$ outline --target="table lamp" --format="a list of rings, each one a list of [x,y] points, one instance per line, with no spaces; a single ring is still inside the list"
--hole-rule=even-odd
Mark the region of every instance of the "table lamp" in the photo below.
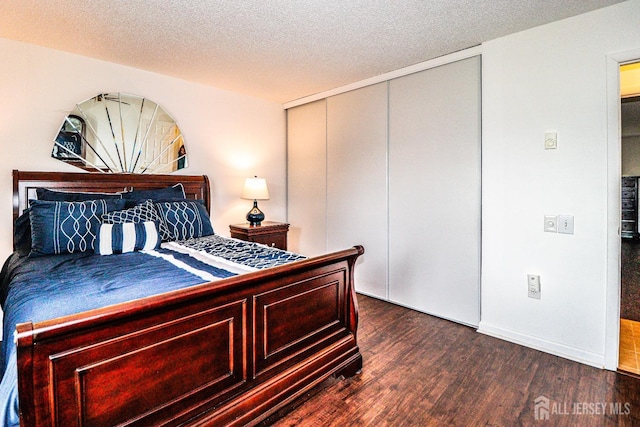
[[[266,181],[264,178],[259,178],[256,176],[253,178],[246,178],[241,198],[244,199],[254,200],[253,208],[247,213],[246,218],[249,223],[253,226],[259,226],[265,217],[264,213],[258,208],[257,200],[269,200],[269,194]]]

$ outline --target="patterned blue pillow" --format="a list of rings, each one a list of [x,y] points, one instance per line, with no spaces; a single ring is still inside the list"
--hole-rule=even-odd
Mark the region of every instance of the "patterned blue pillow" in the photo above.
[[[94,251],[94,244],[101,222],[102,215],[110,211],[122,209],[124,204],[124,200],[98,200],[78,202],[44,201],[33,200],[30,203],[29,214],[31,226],[31,251],[30,256],[90,251]]]
[[[148,221],[154,222],[158,224],[158,228],[162,241],[167,241],[172,239],[172,235],[169,231],[165,223],[160,217],[154,206],[154,204],[151,200],[147,200],[144,202],[128,209],[107,213],[102,216],[102,222],[108,224],[117,224],[129,222],[136,223]]]
[[[145,222],[112,224],[101,224],[95,243],[95,253],[101,255],[119,254],[136,251],[157,249],[160,245],[161,241],[155,223],[150,221]]]
[[[159,202],[154,204],[159,214],[161,219],[165,224],[171,236],[170,240],[183,240],[215,234],[205,207],[201,202],[183,200],[181,201],[169,201]]]

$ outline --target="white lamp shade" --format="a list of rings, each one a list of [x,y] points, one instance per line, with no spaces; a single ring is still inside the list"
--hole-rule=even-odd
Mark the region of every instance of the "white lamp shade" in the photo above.
[[[245,199],[256,200],[269,200],[269,194],[267,184],[265,178],[259,178],[256,177],[252,178],[246,178],[244,186],[242,193],[241,198]]]

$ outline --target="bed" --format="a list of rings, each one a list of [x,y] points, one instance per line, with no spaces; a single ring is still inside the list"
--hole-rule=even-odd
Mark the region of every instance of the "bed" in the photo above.
[[[72,254],[42,256],[55,267],[21,264],[22,271],[11,279],[28,283],[26,293],[36,304],[44,304],[36,294],[49,286],[54,290],[46,294],[47,306],[58,307],[69,303],[58,289],[70,287],[73,302],[82,306],[91,292],[77,290],[80,282],[100,283],[100,293],[128,295],[137,286],[152,288],[151,295],[122,300],[105,298],[107,305],[35,321],[16,321],[15,356],[20,426],[207,425],[255,425],[332,375],[350,377],[362,370],[362,358],[356,341],[358,310],[354,285],[354,262],[365,250],[358,246],[318,257],[300,259],[295,254],[264,247],[273,257],[294,258],[268,268],[252,268],[249,272],[208,280],[194,279],[188,269],[158,272],[165,259],[144,251],[111,256]],[[14,221],[27,208],[36,188],[73,192],[108,193],[162,189],[181,184],[187,197],[210,211],[209,182],[206,176],[62,173],[13,171],[13,211]],[[80,276],[93,278],[76,281],[68,270],[55,270],[62,265],[83,266],[103,263],[101,271]],[[130,281],[128,267],[114,266],[107,259],[138,264],[143,273]],[[178,241],[181,252],[174,257],[201,265]],[[40,274],[53,268],[41,281],[24,279],[31,274]],[[190,239],[195,252],[201,252],[201,239]],[[168,284],[156,282],[155,273],[170,277]],[[229,239],[223,245],[249,244]],[[4,345],[13,338],[4,336]],[[11,311],[4,316],[13,320]],[[8,362],[5,377],[12,366]]]

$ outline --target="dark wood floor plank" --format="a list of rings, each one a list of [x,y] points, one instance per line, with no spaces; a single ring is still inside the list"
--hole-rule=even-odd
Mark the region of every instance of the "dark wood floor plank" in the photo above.
[[[263,423],[277,427],[300,426],[377,426],[510,426],[640,426],[640,379],[588,366],[481,334],[471,328],[364,296],[359,296],[360,316],[358,339],[364,361],[362,373],[350,379],[330,379]],[[538,421],[535,417],[534,401],[541,396],[549,399],[549,421]],[[605,403],[604,414],[593,414],[594,403]],[[622,414],[615,413],[615,404]]]

